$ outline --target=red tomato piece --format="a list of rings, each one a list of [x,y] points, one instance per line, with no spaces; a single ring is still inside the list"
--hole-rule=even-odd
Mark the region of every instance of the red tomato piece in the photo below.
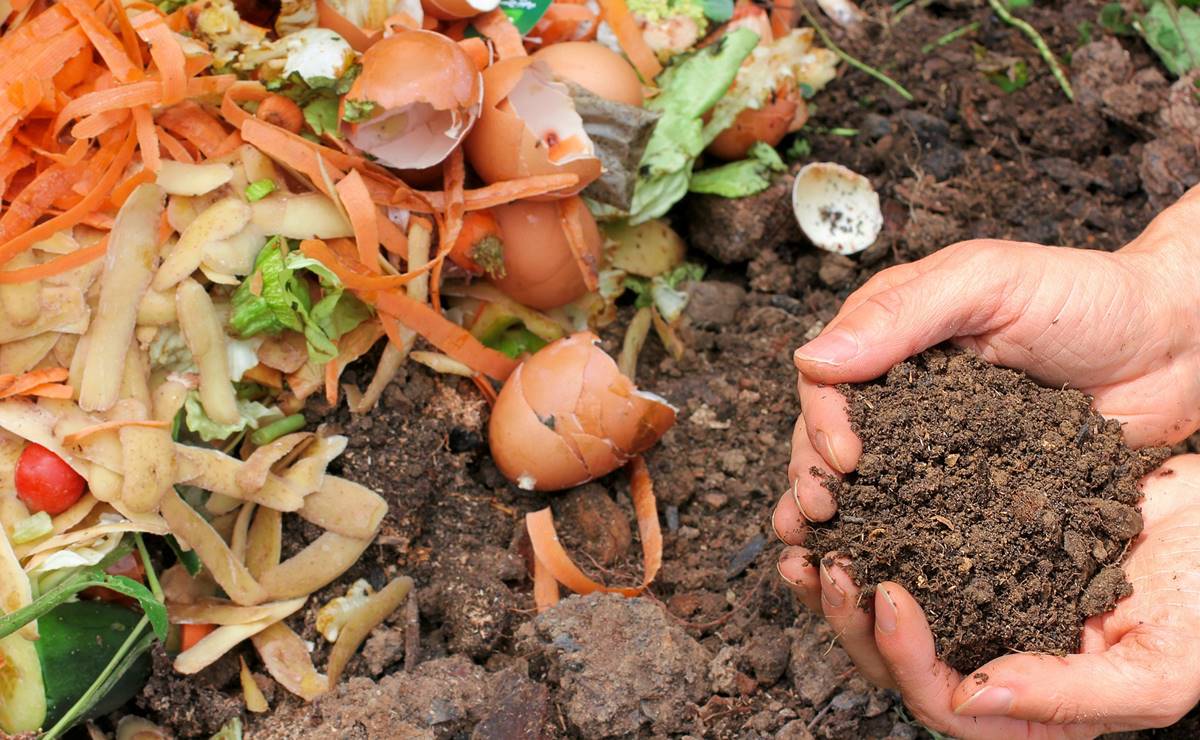
[[[15,484],[18,496],[33,513],[44,511],[51,515],[59,514],[69,508],[83,495],[86,484],[86,480],[54,453],[39,445],[31,443],[24,448],[15,468]]]

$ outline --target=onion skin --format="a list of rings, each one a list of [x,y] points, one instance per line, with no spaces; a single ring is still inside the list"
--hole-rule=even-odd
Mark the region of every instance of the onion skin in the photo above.
[[[675,422],[675,410],[665,403],[638,392],[634,384],[619,371],[615,362],[599,347],[596,335],[583,331],[551,343],[518,366],[506,382],[493,409],[489,426],[489,439],[494,462],[504,476],[526,490],[553,491],[580,485],[614,471],[633,457],[654,445]]]
[[[760,109],[746,109],[741,112],[730,127],[719,134],[708,147],[708,152],[726,161],[737,161],[745,158],[751,146],[759,140],[772,147],[777,146],[786,134],[799,128],[794,122],[799,118],[801,126],[807,117],[805,103],[797,91],[789,90],[777,95]],[[806,113],[797,115],[802,110]]]
[[[584,295],[587,291],[584,279],[570,249],[557,202],[522,201],[490,209],[500,228],[503,245],[505,276],[495,281],[498,288],[519,303],[541,310],[547,310],[564,305]],[[592,263],[599,264],[603,246],[603,237],[586,207],[573,209],[579,219]]]

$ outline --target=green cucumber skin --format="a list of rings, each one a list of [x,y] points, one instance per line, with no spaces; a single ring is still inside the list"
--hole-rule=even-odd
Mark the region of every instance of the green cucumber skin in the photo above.
[[[45,727],[51,727],[67,712],[90,686],[108,663],[140,619],[140,615],[121,605],[95,601],[77,601],[60,605],[38,621],[40,637],[36,644],[45,685],[47,708]],[[148,653],[141,657],[104,698],[81,720],[97,717],[115,710],[138,693],[151,674],[151,659]]]

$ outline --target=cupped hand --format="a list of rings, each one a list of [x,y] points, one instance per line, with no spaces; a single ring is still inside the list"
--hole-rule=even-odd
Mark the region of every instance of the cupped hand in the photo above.
[[[965,678],[936,658],[933,637],[919,604],[897,583],[878,584],[870,614],[862,608],[860,591],[841,565],[813,568],[803,547],[787,547],[778,568],[801,600],[821,611],[837,632],[843,646],[869,680],[900,691],[911,713],[928,728],[969,740],[1008,740],[1018,738],[1091,738],[1103,733],[1165,726],[1175,722],[1200,700],[1200,543],[1200,454],[1175,457],[1144,481],[1143,528],[1122,565],[1135,590],[1111,612],[1088,619],[1083,628],[1080,653],[1061,657],[1031,654],[1008,655],[991,661]]]

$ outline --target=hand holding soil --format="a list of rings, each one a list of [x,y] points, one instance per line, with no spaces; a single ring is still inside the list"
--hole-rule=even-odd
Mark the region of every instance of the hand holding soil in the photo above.
[[[1125,440],[1134,447],[1177,442],[1196,430],[1200,399],[1200,347],[1194,337],[1195,297],[1185,277],[1196,256],[1186,237],[1199,221],[1200,193],[1194,191],[1154,221],[1140,237],[1116,254],[993,241],[962,242],[921,261],[883,271],[850,297],[823,335],[796,352],[803,417],[796,424],[790,473],[793,489],[783,496],[774,515],[775,529],[789,545],[780,560],[780,572],[809,607],[822,610],[865,675],[881,685],[898,687],[916,716],[935,729],[966,737],[1011,737],[1045,730],[1012,719],[1054,724],[1053,733],[1072,736],[1169,724],[1181,716],[1200,698],[1200,671],[1188,647],[1200,621],[1194,542],[1200,518],[1195,489],[1200,487],[1200,464],[1194,457],[1175,457],[1145,483],[1142,513],[1145,528],[1121,564],[1135,591],[1112,611],[1086,620],[1078,656],[1008,655],[979,668],[965,680],[935,656],[934,638],[918,603],[896,583],[881,583],[874,595],[874,616],[860,609],[860,589],[840,565],[817,568],[808,563],[805,520],[821,523],[836,514],[836,504],[820,478],[854,471],[864,446],[851,430],[845,399],[831,385],[873,380],[907,357],[946,340],[973,350],[988,361],[1021,370],[1048,386],[1073,386],[1094,397],[1097,411],[1122,423]],[[980,723],[978,716],[1005,717]]]

